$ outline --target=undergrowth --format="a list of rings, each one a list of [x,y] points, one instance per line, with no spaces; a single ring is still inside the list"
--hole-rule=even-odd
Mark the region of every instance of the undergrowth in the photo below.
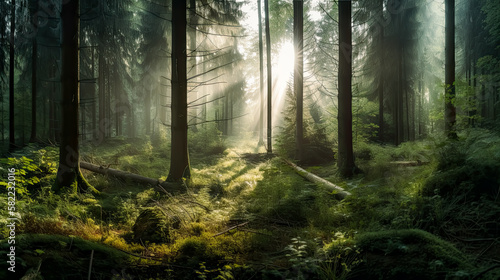
[[[500,215],[498,200],[500,141],[498,135],[480,130],[473,130],[463,134],[458,142],[438,139],[403,144],[398,147],[384,146],[358,141],[355,150],[357,164],[365,171],[364,175],[345,180],[339,177],[334,163],[306,167],[308,171],[334,182],[353,194],[342,201],[336,200],[334,194],[303,179],[278,158],[245,155],[249,153],[262,153],[263,149],[249,148],[256,143],[248,143],[241,149],[224,146],[238,144],[230,139],[224,141],[216,130],[207,125],[191,140],[193,177],[185,193],[174,196],[168,192],[83,171],[88,181],[102,192],[100,196],[83,193],[63,196],[55,194],[50,189],[57,165],[57,151],[53,148],[30,147],[3,162],[24,171],[18,175],[26,187],[26,192],[21,192],[17,204],[20,220],[18,233],[33,237],[39,234],[80,238],[116,249],[129,255],[121,270],[101,272],[115,279],[136,276],[140,279],[159,279],[168,275],[174,279],[246,279],[254,276],[262,279],[397,279],[413,271],[426,274],[425,279],[470,279],[487,269],[498,252]],[[148,139],[117,139],[84,149],[82,159],[155,178],[163,176],[168,170],[168,147],[164,145],[166,134],[157,133]],[[50,263],[53,255],[76,254],[65,244],[48,251],[48,243],[22,253],[21,259],[30,259],[23,269],[33,268],[40,261]],[[481,275],[485,280],[499,271],[492,269]],[[1,215],[7,218],[6,205],[2,202]],[[6,227],[2,225],[2,238],[8,237]],[[415,252],[418,248],[426,248],[424,256]],[[148,272],[141,270],[140,265],[149,266]],[[367,270],[376,276],[367,278]]]

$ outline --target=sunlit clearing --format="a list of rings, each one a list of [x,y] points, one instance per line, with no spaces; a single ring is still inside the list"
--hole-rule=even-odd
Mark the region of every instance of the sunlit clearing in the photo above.
[[[294,52],[294,47],[292,43],[288,41],[284,43],[283,43],[280,49],[278,57],[278,68],[277,75],[279,76],[283,76],[287,78],[293,73],[294,61],[295,57]]]

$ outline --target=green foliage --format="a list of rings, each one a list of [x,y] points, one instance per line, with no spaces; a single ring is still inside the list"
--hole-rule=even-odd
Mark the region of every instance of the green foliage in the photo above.
[[[427,232],[413,229],[414,230],[383,231],[363,234],[356,237],[356,243],[362,252],[365,260],[361,266],[353,273],[357,275],[357,279],[445,279],[447,275],[454,275],[456,271],[472,268],[470,264],[463,254],[451,244]]]
[[[321,254],[325,260],[320,263],[319,275],[321,279],[332,279],[339,280],[348,279],[352,270],[362,262],[359,251],[353,241],[352,237],[347,236],[341,232],[336,232],[334,235],[331,243],[327,243],[321,250]]]
[[[482,10],[486,17],[484,22],[486,29],[490,32],[488,38],[491,45],[496,47],[497,51],[500,46],[499,41],[500,43],[500,5],[498,1],[492,0],[487,0],[485,4],[483,5]]]
[[[334,145],[327,135],[326,124],[323,115],[322,109],[318,103],[305,103],[304,106],[303,122],[304,152],[302,163],[309,164],[314,164],[327,163],[333,161],[334,155],[333,149]],[[287,102],[288,106],[285,110],[284,115],[284,123],[277,140],[277,144],[279,153],[289,158],[296,158],[296,110],[297,106],[296,101],[290,88],[287,88]]]
[[[313,275],[317,274],[319,269],[318,264],[320,260],[315,256],[311,256],[308,250],[308,245],[306,241],[301,239],[300,237],[296,237],[291,239],[292,243],[286,247],[288,260],[291,264],[291,275],[286,275],[292,277],[297,280],[308,279]]]
[[[217,128],[217,125],[214,123],[209,123],[199,127],[198,131],[193,133],[189,133],[188,138],[188,145],[191,153],[196,153],[206,155],[213,155],[222,154],[226,149],[226,148],[222,134]]]
[[[43,278],[48,280],[65,279],[72,279],[79,278],[83,273],[88,271],[88,261],[93,249],[94,254],[92,269],[94,276],[100,275],[105,279],[110,279],[112,274],[111,268],[118,270],[124,268],[124,264],[129,261],[130,256],[114,248],[72,236],[51,235],[43,234],[16,235],[16,241],[23,245],[16,248],[16,275],[23,275],[31,267],[35,268],[39,267],[39,271]],[[10,245],[6,242],[2,242],[1,251],[3,251]],[[7,271],[6,263],[0,266],[2,271]],[[4,276],[0,273],[1,279],[10,279]],[[39,266],[41,260],[43,265]]]
[[[0,163],[4,166],[8,166],[10,168],[15,168],[15,181],[16,195],[23,196],[29,195],[29,191],[28,186],[34,186],[40,182],[40,178],[35,175],[41,171],[37,165],[33,164],[33,160],[23,156],[19,158],[4,158],[0,159]],[[1,173],[2,180],[0,184],[6,187],[9,187],[7,179],[8,177],[8,169],[1,168]]]
[[[370,140],[375,140],[377,136],[379,127],[377,118],[378,116],[378,103],[370,101],[366,98],[362,97],[353,98],[353,142],[356,143],[365,141]]]
[[[438,168],[438,172],[427,182],[422,191],[424,195],[429,196],[437,194],[443,196],[460,196],[466,194],[471,198],[478,197],[483,194],[496,195],[500,187],[500,175],[498,171],[500,167],[500,136],[480,130],[470,130],[463,140],[459,141],[444,142],[439,149]]]
[[[163,243],[167,243],[171,241],[170,232],[172,228],[178,228],[179,224],[178,218],[174,217],[170,218],[163,212],[161,208],[157,207],[150,207],[143,209],[137,218],[131,230],[134,232],[134,240],[137,242],[143,241],[144,242]]]

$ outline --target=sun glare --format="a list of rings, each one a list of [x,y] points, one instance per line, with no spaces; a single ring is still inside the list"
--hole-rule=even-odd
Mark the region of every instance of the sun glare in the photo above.
[[[288,41],[283,43],[280,49],[278,57],[278,68],[277,75],[286,77],[287,78],[293,73],[294,61],[295,56],[294,53],[294,47],[292,43]]]

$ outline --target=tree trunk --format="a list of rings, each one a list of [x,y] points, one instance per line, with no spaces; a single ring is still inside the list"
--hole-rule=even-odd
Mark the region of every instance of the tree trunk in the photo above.
[[[197,18],[196,9],[196,0],[190,0],[189,14],[190,26],[191,27],[189,31],[190,57],[191,64],[190,67],[190,76],[193,77],[197,75],[197,50],[196,30],[198,22]],[[198,117],[198,110],[196,105],[190,108],[191,113],[194,117],[194,120],[191,126],[192,131],[196,132],[197,130],[196,122],[197,124],[199,122]],[[197,89],[190,92],[191,97],[190,100],[197,100]]]
[[[264,81],[263,72],[264,74],[263,65],[263,47],[262,30],[261,7],[261,0],[257,0],[258,6],[258,19],[259,41],[259,55],[260,85],[259,90],[260,88],[260,106],[259,129],[259,137],[258,146],[264,145],[263,137],[264,133]]]
[[[296,99],[296,158],[300,161],[302,161],[304,157],[304,143],[303,120],[303,0],[293,0],[294,16],[294,42],[295,52],[294,85],[294,91]]]
[[[104,65],[105,63],[103,41],[102,37],[99,42],[98,55],[98,95],[99,95],[98,102],[98,123],[97,138],[98,142],[104,141],[105,135],[105,127],[106,123],[105,112],[105,93],[104,70]],[[100,27],[101,30],[104,27]]]
[[[9,150],[15,150],[15,121],[14,90],[14,83],[15,55],[15,50],[14,46],[15,40],[15,28],[16,6],[16,1],[12,0],[11,5],[10,31],[10,54],[9,77]]]
[[[58,192],[63,189],[68,188],[75,193],[79,189],[84,190],[89,187],[93,192],[98,192],[87,184],[80,171],[79,158],[78,128],[79,92],[79,38],[78,34],[79,30],[79,18],[78,14],[79,0],[71,0],[64,4],[63,3],[61,16],[62,22],[62,67],[61,71],[62,91],[62,130],[64,137],[61,138],[60,151],[59,166],[56,179],[56,184],[54,190]]]
[[[92,100],[91,106],[92,106],[91,110],[93,111],[91,112],[92,118],[92,132],[91,139],[93,140],[97,138],[97,133],[96,128],[97,130],[96,119],[97,121],[96,112],[96,103],[97,105],[96,98],[96,87],[95,83],[93,83],[91,88],[92,88],[91,92]],[[95,67],[95,49],[93,46],[92,49],[91,61],[92,65],[92,78],[94,79],[96,74]]]
[[[351,12],[351,1],[339,1],[339,57],[338,80],[338,156],[338,167],[342,176],[347,177],[353,176],[357,169],[354,162],[352,135],[352,47]]]
[[[151,126],[150,128],[151,120],[151,103],[152,89],[152,85],[145,85],[144,89],[145,89],[143,94],[145,95],[145,110],[144,118],[145,134],[150,136],[151,132]]]
[[[445,132],[449,138],[457,138],[455,125],[456,121],[456,109],[454,104],[455,94],[455,0],[445,0],[445,86]]]
[[[272,155],[272,76],[271,53],[271,44],[270,40],[269,19],[269,9],[268,0],[264,0],[265,25],[266,46],[267,64],[267,91],[268,95],[267,106],[267,153]]]
[[[379,141],[382,142],[384,141],[384,86],[385,78],[384,74],[385,70],[385,65],[384,61],[385,57],[384,38],[384,26],[380,23],[380,31],[378,39],[379,41],[379,47],[378,51],[380,58],[380,63],[378,88],[379,110]],[[383,10],[384,0],[379,1],[378,10],[381,19],[383,19]]]
[[[31,110],[32,108],[31,117],[31,131],[30,142],[35,142],[37,137],[37,106],[37,52],[38,54],[37,47],[37,37],[36,37],[38,25],[37,10],[38,12],[38,1],[36,1],[34,9],[31,16],[31,20],[33,25],[34,31],[32,42],[32,74],[31,89],[32,93],[31,100]]]
[[[172,95],[171,110],[172,114],[171,137],[171,156],[170,169],[167,181],[180,182],[185,178],[190,178],[190,170],[188,154],[187,139],[188,126],[187,123],[187,73],[186,64],[187,60],[186,53],[186,0],[172,1],[172,76],[171,81]]]

